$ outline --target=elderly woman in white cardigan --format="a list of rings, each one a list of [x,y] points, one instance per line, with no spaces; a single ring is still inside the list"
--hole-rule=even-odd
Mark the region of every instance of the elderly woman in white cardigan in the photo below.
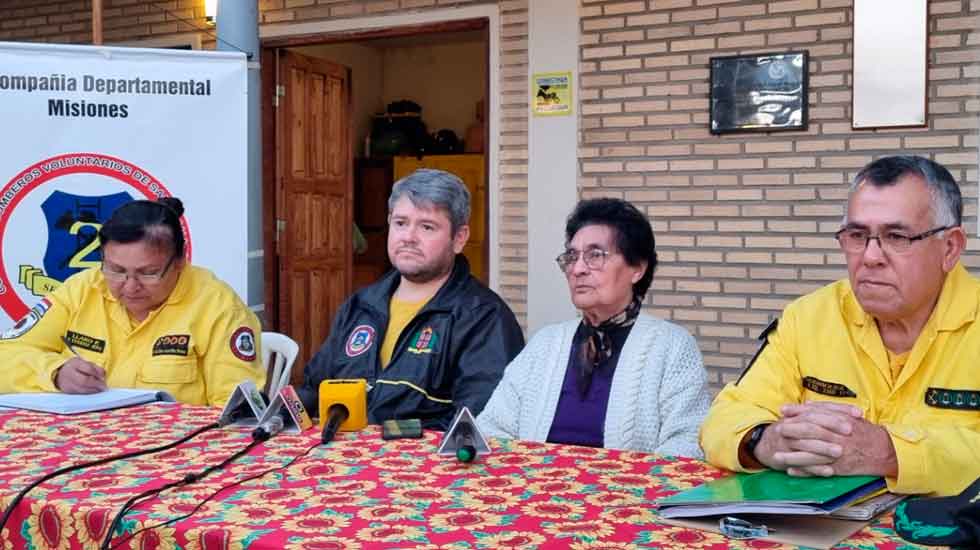
[[[567,280],[573,304],[583,313],[580,318],[542,328],[510,364],[476,423],[487,436],[652,452],[667,455],[703,457],[698,442],[699,428],[710,402],[701,354],[692,336],[681,327],[641,312],[641,302],[650,286],[657,261],[654,236],[648,219],[629,202],[608,198],[581,201],[566,222],[566,249],[556,260]]]

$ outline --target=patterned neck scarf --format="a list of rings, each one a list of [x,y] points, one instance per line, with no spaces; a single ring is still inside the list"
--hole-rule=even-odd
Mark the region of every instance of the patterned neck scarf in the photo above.
[[[592,325],[587,318],[583,317],[583,323],[586,333],[585,339],[580,346],[580,375],[578,379],[578,387],[581,397],[585,398],[591,384],[593,372],[603,362],[608,360],[612,355],[612,339],[608,333],[614,329],[633,325],[641,309],[641,302],[635,297],[632,302],[621,312],[596,326]]]

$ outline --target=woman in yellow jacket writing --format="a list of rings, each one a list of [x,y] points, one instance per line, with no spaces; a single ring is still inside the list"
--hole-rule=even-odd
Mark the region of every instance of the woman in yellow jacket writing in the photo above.
[[[222,406],[236,385],[249,378],[261,388],[265,380],[257,336],[260,327],[258,320],[232,289],[205,269],[190,265],[185,258],[185,237],[179,221],[184,209],[181,200],[167,196],[156,201],[138,200],[119,207],[100,230],[102,266],[77,273],[44,298],[10,330],[0,336],[0,355],[5,373],[0,378],[0,393],[35,392],[95,393],[110,387],[159,389],[171,393],[179,402]]]

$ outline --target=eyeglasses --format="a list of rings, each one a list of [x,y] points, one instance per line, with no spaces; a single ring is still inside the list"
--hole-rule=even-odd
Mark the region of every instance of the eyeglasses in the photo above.
[[[150,273],[143,273],[139,272],[131,274],[125,271],[117,271],[108,269],[103,261],[101,269],[104,277],[108,280],[114,283],[125,283],[128,279],[132,278],[142,285],[150,286],[159,283],[164,277],[176,258],[177,254],[173,254],[161,271]]]
[[[871,240],[877,240],[880,248],[886,252],[900,254],[910,250],[914,242],[921,240],[945,230],[953,228],[955,226],[942,226],[914,235],[910,236],[898,231],[890,231],[877,235],[873,235],[866,229],[844,227],[835,233],[835,237],[846,252],[857,253],[863,253]]]
[[[601,270],[604,266],[606,260],[611,252],[598,248],[591,248],[583,252],[573,249],[567,250],[563,253],[559,255],[555,259],[561,271],[567,273],[576,263],[581,255],[587,267],[591,270]]]

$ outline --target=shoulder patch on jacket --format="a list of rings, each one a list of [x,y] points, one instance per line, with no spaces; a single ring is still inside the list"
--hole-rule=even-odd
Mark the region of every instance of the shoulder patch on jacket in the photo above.
[[[744,369],[735,383],[736,386],[748,372],[762,352],[768,344],[768,335],[778,327],[778,316],[761,332],[758,338],[762,343],[758,349]]]
[[[835,397],[844,397],[853,398],[857,397],[853,391],[845,385],[837,383],[824,381],[810,376],[805,376],[802,381],[802,386],[806,389],[813,391],[819,394]]]
[[[12,327],[0,335],[0,339],[5,340],[18,338],[26,333],[35,326],[51,307],[50,301],[46,298],[42,298],[35,306]]]
[[[230,347],[233,354],[240,360],[250,362],[254,360],[256,356],[255,338],[252,329],[246,326],[242,326],[235,330],[230,339]]]
[[[956,390],[952,389],[929,387],[925,393],[924,401],[927,406],[944,409],[969,410],[975,410],[980,411],[980,391],[970,390]]]
[[[367,351],[375,341],[376,332],[373,326],[367,325],[357,325],[351,332],[345,344],[345,352],[347,356],[352,358],[360,355]]]

